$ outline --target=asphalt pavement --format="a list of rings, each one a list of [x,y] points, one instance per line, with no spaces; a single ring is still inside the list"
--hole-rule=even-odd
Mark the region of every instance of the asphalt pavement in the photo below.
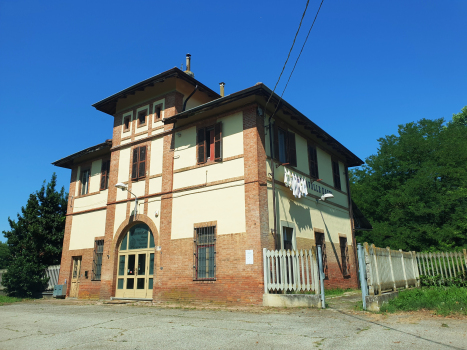
[[[0,349],[179,349],[378,349],[467,349],[467,318],[449,318],[434,316],[427,312],[392,315],[375,314],[352,310],[356,296],[328,299],[329,308],[325,310],[313,309],[275,309],[259,307],[235,307],[183,304],[130,303],[126,304],[65,300],[31,301],[0,306]]]

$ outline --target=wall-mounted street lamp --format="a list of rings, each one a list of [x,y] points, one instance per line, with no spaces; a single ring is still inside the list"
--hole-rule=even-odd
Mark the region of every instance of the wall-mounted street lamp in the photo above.
[[[136,220],[137,211],[138,199],[136,195],[130,191],[128,190],[128,186],[122,183],[118,183],[114,186],[121,189],[122,191],[125,190],[127,191],[135,197],[135,202],[134,219]]]
[[[333,194],[329,193],[327,193],[321,196],[321,198],[317,199],[316,198],[317,204],[319,201],[323,201],[323,203],[326,199],[330,198],[334,198]]]

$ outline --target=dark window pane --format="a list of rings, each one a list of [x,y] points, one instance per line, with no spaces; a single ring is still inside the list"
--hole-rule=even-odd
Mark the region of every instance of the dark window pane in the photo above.
[[[146,254],[139,254],[138,257],[138,275],[143,275],[145,274],[146,262]]]
[[[127,238],[128,234],[125,234],[125,235],[121,243],[120,250],[126,250],[127,248]]]
[[[116,288],[120,289],[123,289],[124,284],[124,280],[125,279],[121,278],[119,279],[118,280],[118,287]]]
[[[279,162],[284,163],[288,162],[287,161],[287,151],[286,147],[287,141],[286,134],[282,129],[278,129],[278,134],[279,154]]]
[[[153,278],[149,278],[148,281],[148,289],[151,290],[153,289]]]
[[[127,271],[127,275],[135,275],[135,255],[128,255],[128,262]]]
[[[134,279],[132,278],[128,278],[127,281],[127,289],[134,289]]]
[[[118,275],[123,276],[125,271],[125,257],[124,255],[119,257],[119,268]]]
[[[151,232],[150,236],[150,240],[149,245],[150,248],[154,248],[155,246],[154,237]]]
[[[137,289],[144,289],[145,282],[145,278],[137,278]]]
[[[143,224],[138,224],[130,229],[129,236],[129,249],[144,249],[148,247],[148,233],[149,229],[147,225]]]
[[[152,253],[150,254],[149,269],[149,275],[153,275],[154,273],[154,253]]]

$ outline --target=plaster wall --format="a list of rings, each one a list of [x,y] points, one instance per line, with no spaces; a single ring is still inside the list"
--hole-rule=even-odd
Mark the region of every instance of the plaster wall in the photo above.
[[[90,248],[94,248],[94,237],[104,236],[105,230],[106,210],[100,210],[98,211],[90,212],[73,216],[73,224],[71,228],[71,232],[69,250],[83,249]]]
[[[211,221],[217,221],[217,234],[219,235],[246,232],[245,207],[245,193],[244,184],[243,180],[220,185],[177,193],[173,195],[172,224],[172,239],[192,238],[194,224]]]
[[[121,223],[126,219],[126,215],[127,205],[126,203],[120,203],[115,205],[115,213],[114,228],[113,233],[114,237],[117,231]]]

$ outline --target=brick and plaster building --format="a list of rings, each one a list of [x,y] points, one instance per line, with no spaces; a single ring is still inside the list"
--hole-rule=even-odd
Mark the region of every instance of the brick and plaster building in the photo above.
[[[157,300],[196,300],[261,304],[263,293],[262,249],[308,249],[316,243],[325,243],[327,287],[357,287],[351,198],[348,189],[348,167],[362,165],[362,161],[301,113],[274,94],[266,107],[271,90],[261,83],[227,96],[221,96],[195,79],[192,72],[173,68],[113,95],[92,106],[114,118],[112,139],[56,161],[54,165],[72,169],[59,284],[67,283],[67,295],[71,297],[107,299],[111,297],[152,299]],[[308,195],[297,199],[284,184],[285,168],[306,179]],[[270,140],[274,146],[275,208],[273,202]],[[322,194],[331,192],[335,198],[318,202]],[[268,122],[278,103],[277,111],[272,119],[273,127],[269,131]],[[253,259],[246,263],[246,251],[253,251]],[[135,196],[138,200],[135,213]]]

